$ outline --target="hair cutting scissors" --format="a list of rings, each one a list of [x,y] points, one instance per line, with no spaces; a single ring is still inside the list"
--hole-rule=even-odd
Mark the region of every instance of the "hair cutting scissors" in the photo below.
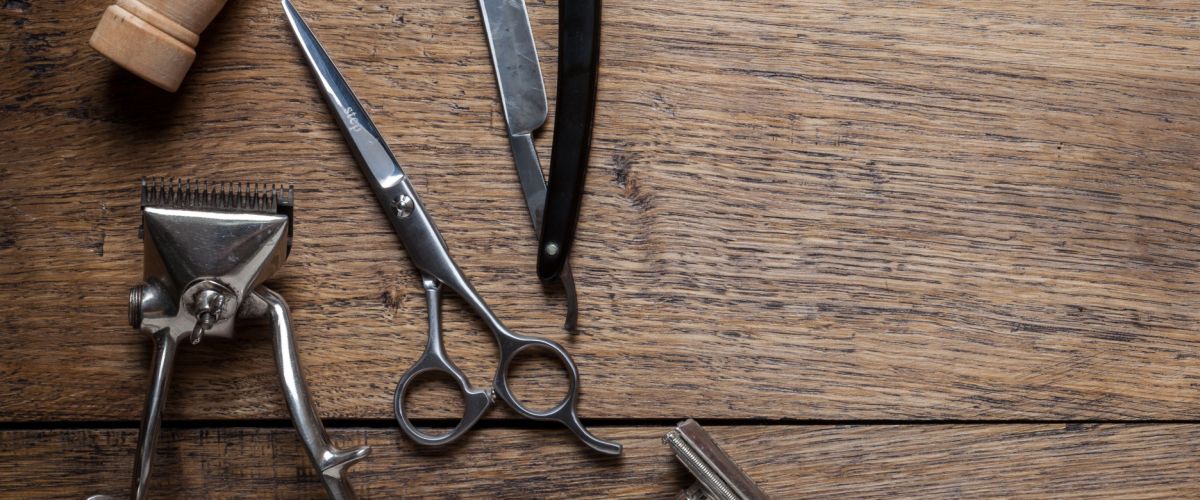
[[[521,415],[529,419],[562,423],[587,445],[600,452],[615,455],[621,453],[621,445],[594,437],[581,423],[576,412],[579,390],[579,375],[572,358],[562,346],[550,340],[514,333],[502,324],[452,259],[442,237],[406,175],[362,106],[319,42],[288,0],[282,2],[287,18],[324,97],[351,151],[398,237],[421,276],[427,300],[429,324],[428,341],[422,356],[400,379],[395,394],[395,408],[397,419],[403,432],[419,444],[438,445],[453,442],[471,428],[493,404],[496,395]],[[499,359],[492,387],[483,389],[472,386],[464,374],[446,355],[441,337],[440,302],[443,285],[458,295],[488,327],[499,345]],[[439,371],[452,377],[463,393],[465,410],[459,424],[447,434],[433,435],[422,432],[413,425],[404,409],[404,397],[412,384],[421,374]],[[509,385],[508,374],[512,361],[520,353],[531,348],[547,351],[558,357],[568,373],[570,385],[567,396],[548,411],[536,411],[525,406],[515,397]]]

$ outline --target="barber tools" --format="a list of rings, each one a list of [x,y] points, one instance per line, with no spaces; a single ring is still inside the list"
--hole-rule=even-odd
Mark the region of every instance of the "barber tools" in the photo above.
[[[590,447],[604,454],[620,454],[622,446],[595,437],[584,428],[576,413],[579,390],[578,371],[568,352],[560,345],[550,340],[516,334],[503,325],[452,259],[440,233],[409,180],[368,115],[322,46],[288,0],[282,0],[286,16],[316,80],[318,90],[323,96],[366,180],[420,276],[426,297],[429,323],[428,339],[423,355],[399,380],[394,401],[397,418],[404,433],[415,442],[425,445],[442,445],[455,441],[471,428],[493,404],[496,395],[522,416],[533,420],[560,422]],[[499,359],[491,388],[476,388],[445,354],[441,337],[440,303],[443,285],[454,292],[487,325],[498,345]],[[453,378],[462,391],[465,410],[462,420],[448,434],[432,435],[418,430],[410,420],[404,406],[405,395],[417,377],[432,372],[441,372]],[[540,351],[554,354],[566,369],[570,383],[568,395],[549,411],[536,411],[525,406],[514,396],[508,378],[509,367],[517,355],[526,351]]]
[[[238,322],[265,321],[271,325],[276,365],[289,412],[303,443],[330,496],[336,499],[354,498],[345,469],[370,454],[367,446],[341,451],[330,442],[308,394],[296,347],[288,306],[282,297],[262,284],[283,265],[291,249],[292,223],[292,189],[256,184],[143,181],[141,193],[142,218],[141,235],[144,242],[144,281],[130,291],[129,323],[154,340],[151,381],[146,399],[135,461],[132,499],[144,499],[151,474],[151,459],[158,436],[173,362],[180,344],[196,344],[208,338],[234,338]]]
[[[676,496],[676,500],[765,500],[769,498],[732,460],[716,443],[705,429],[692,418],[680,423],[662,439],[670,446],[679,461],[690,471],[697,481],[693,485]]]
[[[533,133],[542,127],[548,115],[547,95],[524,0],[479,0],[495,73],[514,162],[536,237],[543,232],[543,212],[547,199],[547,185],[533,141]],[[574,280],[569,265],[563,259],[557,278],[563,286],[567,302],[567,313],[564,328],[574,333],[577,321],[577,300]]]
[[[557,280],[566,269],[567,258],[573,245],[582,199],[590,149],[596,100],[599,63],[601,0],[574,0],[559,3],[559,57],[555,119],[548,190],[545,203],[537,262],[537,275],[544,281]]]
[[[112,61],[164,90],[175,93],[196,57],[195,49],[201,34],[225,4],[227,0],[118,0],[116,4],[106,8],[89,42],[93,48]]]

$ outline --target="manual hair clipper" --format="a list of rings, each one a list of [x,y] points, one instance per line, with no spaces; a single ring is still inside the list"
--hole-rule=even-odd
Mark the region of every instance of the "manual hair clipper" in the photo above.
[[[293,189],[256,184],[142,180],[141,194],[142,222],[140,234],[144,242],[144,281],[131,290],[129,306],[130,324],[154,339],[151,383],[147,394],[135,460],[132,498],[144,499],[151,473],[151,459],[158,436],[173,360],[180,343],[196,344],[208,337],[233,338],[236,320],[267,320],[271,324],[276,362],[288,409],[303,443],[330,496],[335,499],[355,498],[346,476],[346,468],[369,455],[369,446],[340,451],[332,445],[311,401],[302,374],[288,307],[281,296],[261,284],[283,265],[291,249]]]

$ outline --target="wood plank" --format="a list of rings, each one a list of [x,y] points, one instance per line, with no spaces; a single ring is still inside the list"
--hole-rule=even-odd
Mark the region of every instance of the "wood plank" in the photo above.
[[[338,61],[423,195],[461,266],[511,328],[568,343],[582,372],[585,417],[640,418],[679,414],[724,418],[911,419],[1187,419],[1200,410],[1195,344],[1200,326],[1200,123],[1199,8],[1195,3],[929,2],[884,6],[869,2],[699,0],[685,3],[606,1],[600,104],[592,169],[575,258],[583,334],[574,340],[559,330],[563,302],[535,283],[533,240],[505,142],[484,38],[474,2],[301,2],[298,6]],[[141,274],[136,179],[157,175],[288,180],[299,188],[296,251],[273,284],[292,304],[314,398],[327,418],[388,418],[394,384],[424,343],[424,304],[413,271],[365,188],[293,45],[275,0],[233,1],[204,35],[196,64],[178,96],[160,93],[91,52],[84,43],[108,0],[5,2],[0,23],[0,112],[0,420],[133,420],[141,410],[149,342],[125,327],[125,291]],[[235,346],[214,341],[183,352],[167,412],[170,418],[284,418],[266,338],[253,334]],[[453,300],[446,308],[449,351],[477,384],[486,381],[495,362],[490,340]],[[556,1],[530,3],[550,90],[554,89]],[[426,417],[453,417],[453,405],[431,395],[413,400]],[[550,134],[537,141],[546,159]]]
[[[1200,496],[1200,467],[1195,459],[1200,448],[1200,425],[1045,425],[789,426],[710,427],[710,432],[745,471],[775,498],[1063,498],[1180,498]],[[604,432],[626,442],[626,456],[600,458],[581,449],[562,431],[483,429],[451,452],[421,452],[390,429],[339,429],[332,433],[342,443],[370,442],[374,455],[351,470],[358,493],[369,498],[424,497],[579,498],[664,498],[690,483],[690,477],[660,441],[666,427],[604,428]],[[152,492],[159,498],[214,498],[235,497],[322,498],[324,494],[292,430],[227,428],[165,431],[157,460]],[[23,498],[78,498],[99,492],[114,494],[126,491],[135,438],[134,430],[0,431],[0,487]]]

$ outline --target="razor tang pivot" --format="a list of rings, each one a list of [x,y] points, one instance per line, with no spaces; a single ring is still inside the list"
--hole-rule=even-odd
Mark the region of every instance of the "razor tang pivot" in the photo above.
[[[301,371],[288,306],[280,295],[261,285],[283,265],[290,251],[292,227],[292,189],[272,185],[143,180],[141,193],[142,225],[145,259],[143,282],[131,289],[129,304],[130,325],[153,338],[152,374],[139,434],[131,498],[144,499],[151,474],[151,459],[158,437],[175,354],[184,340],[193,345],[209,337],[234,338],[236,321],[263,321],[271,324],[276,365],[290,414],[309,455],[331,497],[338,499],[355,498],[344,469],[369,454],[368,446],[345,451],[332,446],[313,406]]]

